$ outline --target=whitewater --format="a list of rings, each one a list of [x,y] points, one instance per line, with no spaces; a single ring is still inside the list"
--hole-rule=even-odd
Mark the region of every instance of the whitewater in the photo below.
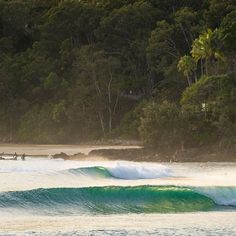
[[[124,161],[98,161],[94,160],[72,161],[59,159],[41,158],[31,158],[27,157],[25,161],[15,161],[9,160],[0,162],[0,235],[236,235],[236,163],[139,163]]]

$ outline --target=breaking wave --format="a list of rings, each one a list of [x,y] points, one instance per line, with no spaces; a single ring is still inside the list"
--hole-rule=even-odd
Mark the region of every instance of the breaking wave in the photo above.
[[[46,214],[50,215],[59,214],[110,214],[133,213],[169,213],[186,212],[205,211],[212,210],[221,205],[236,207],[236,189],[234,188],[217,187],[217,191],[184,187],[166,186],[148,186],[126,187],[110,186],[112,187],[98,187],[76,188],[64,188],[38,189],[26,191],[16,191],[0,193],[0,211],[20,211],[37,214]],[[228,198],[228,202],[222,202],[222,192],[229,195]]]
[[[154,179],[159,178],[170,177],[171,173],[170,169],[163,165],[155,165],[155,167],[146,167],[134,165],[127,165],[117,164],[116,166],[112,167],[98,167],[100,166],[92,167],[87,167],[72,169],[67,170],[65,171],[74,174],[82,174],[88,176],[94,177],[109,178],[125,179],[129,180],[144,179]]]

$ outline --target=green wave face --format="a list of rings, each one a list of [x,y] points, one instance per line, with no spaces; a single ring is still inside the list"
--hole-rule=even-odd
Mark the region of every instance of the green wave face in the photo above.
[[[72,173],[73,174],[81,174],[86,176],[90,176],[98,178],[98,177],[101,178],[113,178],[113,177],[105,167],[101,167],[97,166],[98,167],[88,167],[73,169],[68,170],[68,172]]]
[[[137,213],[170,213],[185,212],[204,211],[211,210],[216,204],[210,199],[187,188],[173,187],[139,186],[137,187],[102,187],[80,188],[68,188],[46,189],[38,189],[29,191],[13,192],[9,192],[0,194],[0,210],[11,208],[23,209],[25,211],[35,212],[36,215],[42,213],[45,214],[85,214],[89,213],[96,214]]]

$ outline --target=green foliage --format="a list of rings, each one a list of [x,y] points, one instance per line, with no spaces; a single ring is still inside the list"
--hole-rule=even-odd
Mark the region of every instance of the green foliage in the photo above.
[[[208,75],[228,74],[235,69],[235,0],[168,0],[164,1],[158,0],[46,0],[0,0],[0,141],[51,142],[78,142],[93,139],[117,136],[135,138],[139,138],[139,131],[146,144],[161,147],[189,145],[198,145],[205,143],[233,140],[235,125],[233,108],[235,92],[235,85],[232,81],[233,75],[206,77]],[[206,102],[211,112],[202,112],[202,104]],[[186,90],[186,77],[190,87]]]
[[[141,120],[141,124],[139,128],[140,135],[145,144],[162,150],[166,150],[174,148],[180,148],[184,130],[183,127],[183,119],[180,119],[182,115],[179,108],[176,104],[172,103],[164,102],[162,104],[158,104],[153,102],[149,102],[143,109],[143,114]]]
[[[212,27],[215,28],[219,27],[224,17],[232,11],[236,9],[236,7],[235,0],[208,0],[210,1],[206,1],[206,2],[209,6],[206,12],[205,13],[205,17],[207,24],[208,22],[208,27]]]
[[[51,119],[51,106],[46,106],[42,108],[35,106],[29,112],[25,113],[21,120],[21,122],[19,128],[19,132],[18,130],[20,140],[25,141],[31,140],[31,142],[40,142],[45,143],[49,142],[49,143],[53,142],[56,137],[53,137],[53,123]]]
[[[45,78],[44,83],[44,88],[47,90],[56,90],[57,86],[58,77],[56,73],[52,72],[47,76],[49,77]]]
[[[119,135],[123,138],[137,139],[138,136],[139,138],[139,134],[138,130],[141,124],[141,122],[140,118],[141,118],[143,113],[143,109],[146,105],[147,101],[144,100],[138,104],[130,111],[125,114],[120,123],[120,124],[114,132]]]
[[[194,147],[208,144],[219,143],[220,146],[228,147],[236,145],[235,141],[236,133],[236,77],[235,73],[228,75],[208,77],[204,77],[188,88],[186,90],[183,94],[180,107],[174,103],[162,102],[163,103],[151,102],[147,103],[144,107],[141,116],[141,122],[139,127],[140,135],[146,145],[157,148],[160,150],[171,150],[183,147]]]
[[[218,76],[204,77],[185,91],[181,101],[182,109],[191,109],[194,113],[193,119],[191,121],[192,125],[194,125],[195,133],[200,143],[206,143],[218,141],[221,143],[224,142],[229,143],[228,140],[235,140],[236,106],[235,108],[236,100],[236,77],[235,73],[231,73],[233,74]],[[208,134],[206,141],[203,136],[201,137],[203,133]]]
[[[205,74],[209,76],[209,72],[208,63],[214,60],[219,60],[223,61],[224,59],[223,53],[218,49],[219,40],[218,35],[218,30],[213,31],[209,28],[208,30],[199,36],[199,38],[195,39],[193,43],[191,52],[192,56],[196,62],[197,63],[200,59],[201,61],[201,66],[204,60],[205,68]],[[202,69],[202,75],[203,73],[203,67]]]
[[[190,76],[195,72],[196,68],[196,64],[192,57],[190,56],[184,55],[186,56],[181,57],[177,66],[178,66],[178,70],[183,72],[183,74],[187,77],[188,81],[188,84],[191,85]]]
[[[226,16],[223,20],[221,26],[222,40],[224,41],[225,45],[229,50],[232,49],[236,50],[236,40],[235,42],[236,34],[236,10],[233,11],[227,15]]]
[[[235,73],[231,73],[230,75],[224,75],[208,77],[204,77],[198,81],[199,82],[195,84],[189,88],[184,92],[182,97],[181,104],[189,104],[193,105],[200,104],[207,101],[214,101],[217,99],[224,101],[221,99],[227,99],[234,92],[236,84],[236,80]]]

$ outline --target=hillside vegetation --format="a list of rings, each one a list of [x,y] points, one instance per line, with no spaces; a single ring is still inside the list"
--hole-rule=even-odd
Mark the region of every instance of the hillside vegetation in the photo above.
[[[236,0],[90,0],[0,0],[0,141],[5,142],[66,143],[75,143],[107,138],[141,139],[146,146],[161,149],[173,148],[178,149],[216,145],[223,148],[233,148],[236,144]]]

